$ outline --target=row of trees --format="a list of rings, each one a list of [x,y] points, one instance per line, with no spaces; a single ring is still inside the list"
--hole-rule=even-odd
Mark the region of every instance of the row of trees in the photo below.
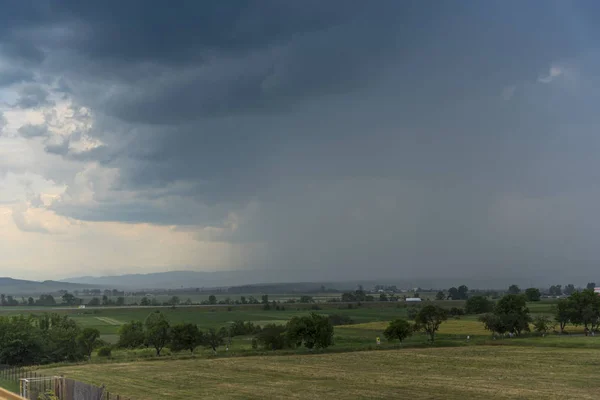
[[[289,347],[297,347],[304,346],[310,349],[326,348],[333,344],[333,326],[337,319],[313,313],[308,316],[294,317],[285,325],[270,324],[263,328],[250,322],[237,321],[226,327],[201,331],[195,324],[183,323],[172,326],[161,312],[157,311],[150,314],[145,321],[132,321],[121,326],[119,333],[118,347],[132,349],[143,347],[154,348],[158,357],[166,346],[173,351],[187,350],[192,352],[198,347],[203,346],[212,349],[215,353],[219,347],[230,341],[232,337],[243,335],[254,335],[255,347],[261,346],[266,349],[274,350]],[[352,323],[346,318],[341,318],[343,323]]]
[[[172,326],[162,312],[156,311],[148,315],[145,321],[132,321],[121,326],[119,330],[119,339],[117,345],[118,348],[134,349],[144,347],[154,348],[158,357],[165,347],[169,346],[171,350],[176,351],[188,350],[192,352],[198,347],[202,345],[212,348],[216,352],[217,348],[225,343],[227,333],[224,328],[219,330],[211,329],[205,332],[200,331],[195,324],[187,323],[183,323]]]
[[[549,318],[542,316],[532,319],[527,304],[529,297],[525,294],[509,294],[500,299],[496,305],[487,303],[479,298],[471,310],[476,311],[489,310],[480,317],[480,321],[484,323],[486,329],[499,334],[511,333],[517,335],[530,331],[530,324],[532,324],[537,332],[544,333],[554,328]],[[600,329],[600,297],[591,288],[573,292],[568,298],[559,300],[554,310],[554,320],[559,326],[561,334],[568,323],[578,326],[582,326],[588,331],[594,331]],[[469,300],[466,307],[469,312]]]

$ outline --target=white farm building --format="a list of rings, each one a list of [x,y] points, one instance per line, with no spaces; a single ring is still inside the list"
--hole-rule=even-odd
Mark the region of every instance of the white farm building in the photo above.
[[[416,297],[412,297],[414,298],[406,298],[405,301],[408,302],[421,302],[422,300],[423,299]]]

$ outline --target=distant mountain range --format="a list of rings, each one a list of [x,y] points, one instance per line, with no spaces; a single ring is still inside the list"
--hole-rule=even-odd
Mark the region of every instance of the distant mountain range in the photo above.
[[[5,277],[0,277],[0,293],[7,295],[16,295],[21,296],[45,293],[54,293],[63,290],[71,291],[84,289],[86,288],[90,288],[90,286],[82,284],[58,281],[44,281],[42,282],[16,279]]]
[[[171,271],[165,272],[142,274],[128,274],[124,275],[95,277],[89,276],[69,278],[62,281],[73,283],[90,285],[98,287],[112,288],[145,289],[166,289],[189,288],[204,288],[225,287],[249,284],[285,282],[296,281],[283,273],[259,271],[217,271],[213,272],[197,271]]]
[[[97,277],[89,276],[69,278],[62,282],[90,285],[99,288],[140,289],[216,288],[248,285],[293,283],[299,287],[318,287],[322,285],[328,288],[343,290],[356,288],[360,284],[366,288],[379,284],[395,285],[399,288],[447,288],[464,284],[471,288],[488,289],[492,288],[496,289],[505,288],[514,282],[526,288],[534,282],[543,283],[538,280],[534,280],[530,283],[523,280],[480,278],[452,278],[434,277],[427,279],[380,278],[375,276],[361,280],[359,276],[351,276],[334,271],[328,273],[320,271],[260,270],[239,270],[237,271],[176,271],[140,274],[128,274],[117,276],[107,276]]]

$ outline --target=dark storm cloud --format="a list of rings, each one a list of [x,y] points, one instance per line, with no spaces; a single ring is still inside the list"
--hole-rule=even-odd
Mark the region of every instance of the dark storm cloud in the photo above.
[[[498,276],[517,265],[533,265],[537,274],[546,259],[564,260],[585,253],[589,259],[600,258],[586,238],[598,235],[593,225],[581,227],[593,208],[580,198],[593,195],[598,144],[592,132],[596,122],[596,61],[585,59],[578,69],[588,84],[580,85],[565,72],[539,83],[555,62],[581,57],[593,44],[595,3],[502,2],[352,1],[239,1],[217,2],[183,1],[172,4],[143,1],[69,1],[13,2],[0,17],[0,57],[22,64],[25,81],[30,71],[62,95],[92,110],[95,124],[89,134],[103,145],[77,153],[67,141],[46,145],[46,151],[74,161],[95,162],[120,171],[111,193],[91,206],[62,201],[52,206],[57,213],[81,219],[188,225],[219,225],[231,211],[241,216],[240,228],[229,236],[232,241],[269,243],[268,257],[248,264],[295,268],[318,266],[358,271],[368,267],[388,273]],[[49,100],[42,86],[26,86],[17,103],[32,108]],[[119,194],[133,192],[137,195],[124,201]]]
[[[8,68],[0,68],[0,88],[3,87],[12,85],[16,83],[20,83],[33,80],[33,72],[19,68],[10,67]]]
[[[28,108],[35,108],[52,104],[52,100],[48,99],[50,94],[47,90],[40,86],[35,84],[30,84],[23,87],[18,91],[19,95],[18,99],[16,101],[15,106],[25,109]]]

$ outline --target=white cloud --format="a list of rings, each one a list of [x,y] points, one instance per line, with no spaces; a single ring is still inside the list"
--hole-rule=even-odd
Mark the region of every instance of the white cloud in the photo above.
[[[557,66],[556,65],[550,67],[549,72],[545,75],[541,76],[538,78],[538,82],[543,83],[550,83],[556,79],[564,75],[565,71],[563,67]]]

